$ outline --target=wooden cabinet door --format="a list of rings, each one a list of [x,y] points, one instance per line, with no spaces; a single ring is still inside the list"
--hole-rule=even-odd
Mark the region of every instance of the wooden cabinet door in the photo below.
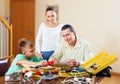
[[[19,53],[18,44],[18,40],[22,38],[27,38],[32,41],[34,42],[35,40],[35,0],[11,0],[10,3],[10,22],[13,26],[13,54],[15,57],[17,53],[18,54]]]

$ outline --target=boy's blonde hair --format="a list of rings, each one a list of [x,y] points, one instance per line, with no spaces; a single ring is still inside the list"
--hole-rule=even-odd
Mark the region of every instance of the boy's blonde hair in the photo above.
[[[23,53],[23,52],[26,46],[27,45],[31,47],[33,47],[33,43],[26,38],[21,38],[23,39],[20,39],[18,43],[18,46],[20,53],[24,54]]]

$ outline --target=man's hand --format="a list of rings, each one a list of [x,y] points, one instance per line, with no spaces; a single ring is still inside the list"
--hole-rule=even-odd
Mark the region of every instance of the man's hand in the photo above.
[[[76,67],[80,65],[79,61],[78,61],[75,59],[70,59],[67,61],[67,65],[71,67]]]
[[[52,57],[50,57],[49,61],[53,61],[55,63],[53,64],[58,64],[60,62],[58,60]]]

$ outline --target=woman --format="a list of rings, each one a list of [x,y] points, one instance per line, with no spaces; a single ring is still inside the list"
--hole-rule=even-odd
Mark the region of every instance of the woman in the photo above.
[[[36,39],[36,52],[38,56],[44,58],[42,59],[48,60],[51,55],[53,54],[55,49],[56,49],[58,41],[60,34],[61,29],[63,25],[57,22],[57,13],[54,7],[48,7],[45,12],[46,20],[47,21],[40,24],[42,25],[40,25]]]

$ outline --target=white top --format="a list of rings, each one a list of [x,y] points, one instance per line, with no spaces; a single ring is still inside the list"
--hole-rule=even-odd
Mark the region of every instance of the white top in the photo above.
[[[39,53],[42,51],[51,51],[56,49],[58,41],[60,35],[61,29],[63,25],[61,24],[60,24],[56,27],[50,27],[46,26],[46,24],[45,23],[41,23],[41,26],[40,24],[39,28],[36,39],[36,52]]]

